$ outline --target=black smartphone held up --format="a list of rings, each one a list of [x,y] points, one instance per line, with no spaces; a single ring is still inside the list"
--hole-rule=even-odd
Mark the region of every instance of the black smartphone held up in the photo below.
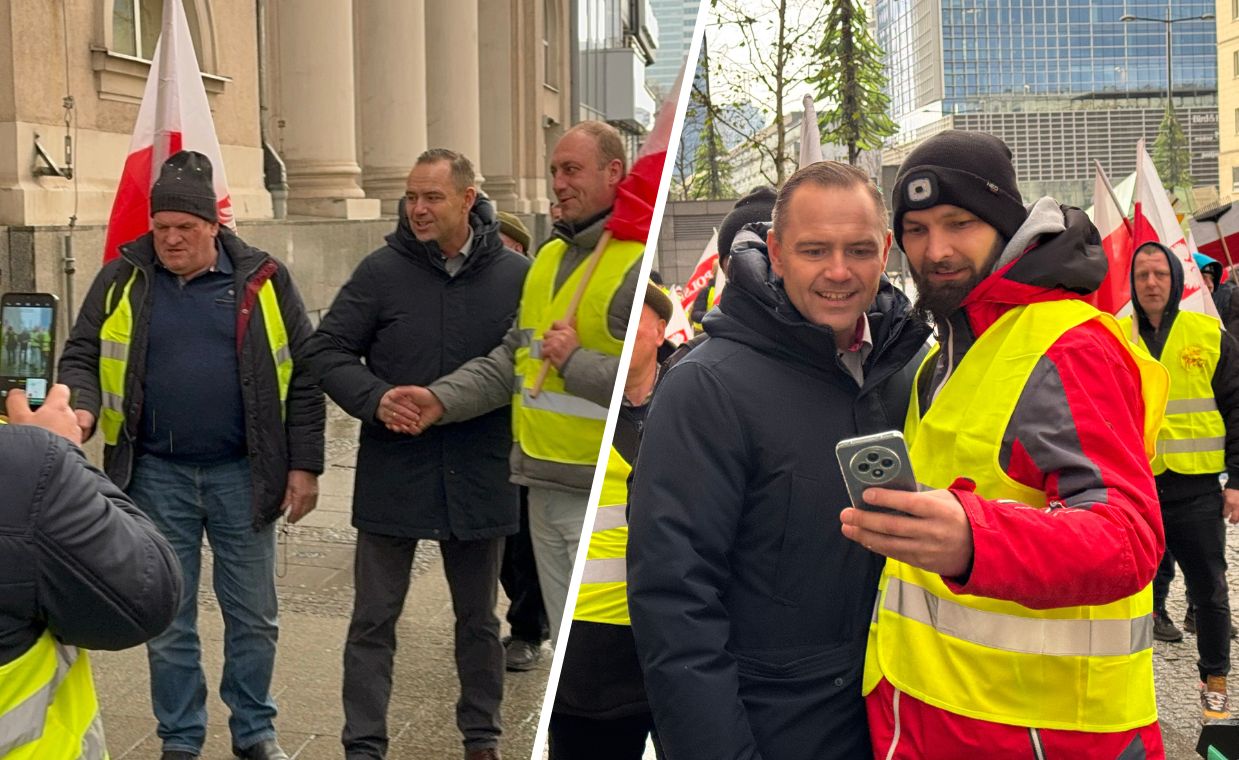
[[[54,366],[53,353],[55,347],[58,300],[54,295],[46,293],[19,293],[9,292],[0,296],[0,396],[6,396],[10,389],[19,388],[25,391],[32,409],[42,404],[52,383]]]
[[[866,488],[877,487],[916,492],[919,488],[913,472],[904,436],[899,431],[888,431],[876,434],[845,439],[837,444],[836,453],[852,505],[859,509],[904,514],[900,511],[865,503],[861,496]]]

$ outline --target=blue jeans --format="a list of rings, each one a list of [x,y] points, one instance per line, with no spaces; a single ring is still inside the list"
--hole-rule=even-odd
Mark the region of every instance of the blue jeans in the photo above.
[[[278,633],[277,604],[274,578],[275,546],[273,525],[256,533],[252,527],[250,470],[247,459],[209,467],[181,464],[144,454],[137,459],[128,493],[169,541],[179,557],[185,586],[178,615],[168,630],[148,643],[152,703],[164,749],[200,752],[206,737],[206,687],[196,622],[203,531],[214,553],[213,583],[225,623],[224,666],[219,692],[222,700],[230,709],[229,727],[234,745],[242,749],[275,736],[273,721],[277,711],[270,690]]]

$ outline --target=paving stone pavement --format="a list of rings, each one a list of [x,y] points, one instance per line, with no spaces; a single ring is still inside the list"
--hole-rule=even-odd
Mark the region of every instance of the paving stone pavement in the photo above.
[[[1196,635],[1185,634],[1183,641],[1175,643],[1155,642],[1154,669],[1159,714],[1167,750],[1167,760],[1190,760],[1198,757],[1194,749],[1200,733],[1200,712],[1197,688],[1199,678],[1196,668]],[[1232,619],[1239,619],[1239,527],[1229,527],[1227,535],[1227,560],[1230,569],[1228,575],[1232,609]],[[1177,625],[1181,626],[1186,607],[1185,589],[1181,572],[1177,572],[1167,602],[1168,612]],[[1233,708],[1239,716],[1239,670],[1233,668],[1229,688]],[[1231,639],[1231,664],[1239,664],[1239,650],[1236,640]]]
[[[293,759],[312,760],[343,757],[338,735],[343,722],[340,695],[343,645],[352,604],[352,566],[355,531],[349,526],[357,423],[329,402],[327,469],[320,481],[319,507],[294,527],[277,548],[280,636],[272,690],[280,712],[276,724],[281,744]],[[458,691],[452,645],[454,619],[436,542],[420,543],[410,590],[397,631],[398,641],[393,692],[389,709],[390,760],[435,760],[464,756],[454,712]],[[113,760],[158,758],[161,746],[150,709],[148,671],[144,646],[124,651],[93,653],[92,659],[110,754]],[[223,624],[211,586],[210,551],[204,549],[199,624],[208,689],[208,734],[203,760],[231,759],[227,712],[217,693],[222,664]],[[506,757],[522,760],[530,757],[549,670],[551,651],[545,648],[543,661],[531,672],[505,674],[502,751]],[[501,592],[501,619],[506,602]]]

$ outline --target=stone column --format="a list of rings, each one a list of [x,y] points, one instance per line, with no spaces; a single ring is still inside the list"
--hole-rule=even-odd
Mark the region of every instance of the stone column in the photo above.
[[[460,0],[453,2],[434,0],[426,6],[427,135],[429,146],[453,149],[466,155],[481,174],[481,132],[479,50],[479,17],[477,0]],[[503,77],[503,71],[488,71],[488,76]],[[488,119],[491,108],[488,103]]]
[[[376,218],[379,214],[379,200],[366,199],[358,181],[361,171],[357,161],[355,124],[352,10],[351,0],[276,0],[272,3],[274,55],[277,69],[276,96],[277,139],[288,170],[289,193],[288,208],[290,214],[347,218]]]
[[[358,101],[360,129],[359,151],[363,169],[362,181],[367,197],[381,200],[384,213],[395,214],[398,201],[405,191],[406,178],[418,155],[427,148],[427,96],[425,0],[364,0],[354,5],[358,45]]]

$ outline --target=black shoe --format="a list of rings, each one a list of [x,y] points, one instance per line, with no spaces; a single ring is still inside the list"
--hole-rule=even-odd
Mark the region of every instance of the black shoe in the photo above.
[[[1154,612],[1154,616],[1153,635],[1156,640],[1166,642],[1180,642],[1183,638],[1183,632],[1179,630],[1164,612]]]
[[[289,760],[288,756],[275,739],[265,739],[243,750],[233,745],[232,752],[235,757],[244,760]]]
[[[512,672],[524,672],[533,669],[541,659],[542,655],[541,644],[514,638],[509,638],[505,643],[505,669]]]
[[[188,751],[180,750],[166,750],[161,753],[161,760],[199,760],[199,755]]]

